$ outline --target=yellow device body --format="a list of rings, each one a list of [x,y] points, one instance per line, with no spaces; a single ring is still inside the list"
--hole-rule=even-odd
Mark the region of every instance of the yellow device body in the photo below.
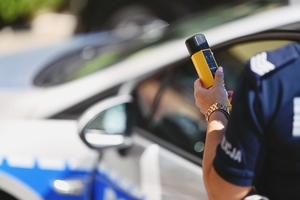
[[[188,38],[185,42],[186,46],[191,56],[191,59],[193,63],[201,82],[205,88],[209,88],[213,86],[214,82],[214,75],[218,67],[212,52],[210,48],[204,35],[202,34],[198,34]],[[227,107],[228,107],[230,111],[232,107],[230,102],[228,98],[227,103]],[[224,86],[224,90],[227,92],[225,88]]]
[[[194,53],[191,57],[192,61],[199,77],[201,82],[205,88],[209,88],[213,86],[214,82],[214,74],[217,69],[217,65],[218,66],[216,62],[212,52],[211,53],[211,49],[204,49]],[[232,106],[230,102],[228,98],[227,100],[227,107],[231,112]],[[210,62],[210,67],[209,65]]]
[[[211,56],[212,54],[212,53],[210,49],[205,49],[197,52],[191,56],[192,61],[199,77],[200,77],[201,82],[205,88],[209,88],[213,85],[214,81],[214,76],[212,71],[208,64],[204,54],[203,51],[210,51]],[[216,63],[216,62],[213,56],[212,58],[215,63]],[[217,64],[215,65],[218,66]]]

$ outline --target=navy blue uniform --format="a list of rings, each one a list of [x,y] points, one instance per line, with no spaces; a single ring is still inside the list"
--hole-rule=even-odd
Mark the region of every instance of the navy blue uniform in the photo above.
[[[300,44],[291,44],[272,51],[259,53],[251,58],[243,72],[239,83],[234,93],[232,103],[233,107],[225,134],[221,143],[217,148],[217,153],[213,164],[215,169],[220,176],[229,182],[241,186],[255,186],[259,193],[268,197],[272,200],[281,199],[287,200],[300,199]]]

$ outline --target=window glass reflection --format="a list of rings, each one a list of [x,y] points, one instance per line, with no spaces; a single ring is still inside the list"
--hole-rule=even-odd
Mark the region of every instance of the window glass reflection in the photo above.
[[[193,88],[194,82],[197,78],[197,74],[191,62],[187,62],[181,66],[174,69],[173,71],[173,75],[169,82],[163,91],[158,104],[157,108],[154,113],[150,128],[153,132],[162,138],[189,152],[199,155],[201,152],[196,152],[194,149],[195,144],[200,142],[204,144],[205,139],[206,125],[204,117],[196,106],[193,94]]]
[[[144,116],[151,117],[151,121],[148,123],[146,128],[159,137],[185,150],[198,155],[202,153],[203,147],[201,151],[201,144],[204,145],[206,128],[206,123],[204,117],[195,105],[193,93],[193,84],[197,77],[196,72],[191,62],[187,62],[179,67],[173,69],[171,73],[144,82],[138,89],[138,101],[140,109]]]

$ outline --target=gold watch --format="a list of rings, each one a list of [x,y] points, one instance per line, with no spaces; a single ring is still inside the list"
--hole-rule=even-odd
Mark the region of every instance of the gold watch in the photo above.
[[[205,118],[208,123],[209,119],[209,118],[212,113],[216,111],[220,111],[224,113],[227,119],[229,118],[229,110],[227,106],[223,104],[219,103],[214,103],[214,104],[210,106],[208,110],[207,110],[205,114]]]

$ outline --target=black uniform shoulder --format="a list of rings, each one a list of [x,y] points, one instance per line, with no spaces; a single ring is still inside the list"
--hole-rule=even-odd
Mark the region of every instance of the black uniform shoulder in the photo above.
[[[255,55],[248,61],[246,69],[246,75],[249,80],[255,84],[257,84],[261,78],[262,77],[274,70],[287,66],[293,62],[298,59],[300,59],[300,45],[298,44],[289,44],[274,50],[270,51],[261,52]]]

